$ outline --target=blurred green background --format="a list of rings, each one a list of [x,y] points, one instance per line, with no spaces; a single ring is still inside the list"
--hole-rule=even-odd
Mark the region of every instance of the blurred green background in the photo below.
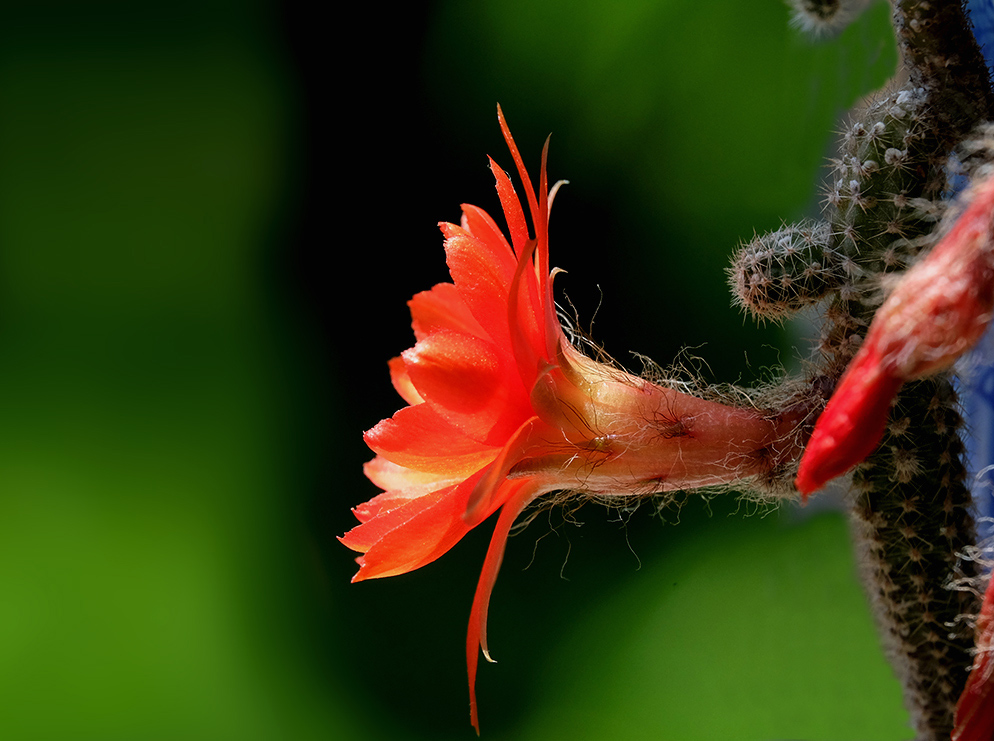
[[[737,241],[814,211],[820,169],[843,111],[893,73],[895,56],[885,3],[876,5],[838,40],[813,44],[790,30],[781,0],[457,1],[350,7],[329,21],[311,4],[205,1],[167,3],[49,2],[5,7],[0,38],[0,739],[470,739],[463,653],[466,617],[491,526],[483,525],[443,559],[406,577],[350,585],[354,556],[334,539],[354,524],[349,508],[377,493],[359,467],[369,456],[359,433],[397,409],[385,362],[412,343],[405,300],[446,277],[437,220],[456,220],[460,201],[498,210],[485,154],[511,168],[495,119],[499,101],[531,168],[551,130],[550,177],[571,180],[558,197],[552,225],[552,261],[569,272],[556,282],[610,353],[635,369],[634,350],[667,364],[687,345],[706,360],[711,380],[754,382],[775,362],[792,363],[804,346],[780,327],[757,328],[730,306],[722,272]],[[827,507],[761,512],[729,500],[691,497],[682,511],[580,509],[543,515],[511,541],[491,608],[489,641],[500,664],[480,667],[479,696],[484,739],[909,739],[899,688],[883,658],[854,571],[844,518]]]

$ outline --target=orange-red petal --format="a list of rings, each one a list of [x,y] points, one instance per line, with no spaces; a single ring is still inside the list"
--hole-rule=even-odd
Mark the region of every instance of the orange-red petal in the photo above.
[[[523,383],[531,390],[536,381],[554,364],[554,359],[547,356],[546,327],[545,311],[554,311],[554,307],[544,307],[540,298],[539,287],[535,279],[533,257],[536,242],[530,241],[522,253],[510,286],[507,310],[507,323],[510,329],[509,343]]]
[[[466,436],[437,414],[430,404],[420,404],[403,408],[365,433],[364,438],[369,447],[384,458],[400,466],[425,472],[464,477],[487,466],[496,456],[501,448],[486,446]]]
[[[496,249],[498,244],[502,246],[503,250],[513,263],[515,261],[514,252],[496,223],[488,213],[482,209],[470,204],[463,204],[462,227],[471,235],[491,245]]]
[[[491,661],[487,644],[486,625],[490,598],[500,567],[510,529],[519,514],[541,492],[540,483],[530,479],[504,482],[500,497],[505,503],[502,509],[491,540],[474,597],[467,633],[467,666],[469,686],[471,723],[479,735],[479,724],[475,688],[479,654],[481,648],[487,659]]]
[[[450,229],[445,245],[448,266],[459,293],[473,316],[497,347],[510,349],[507,310],[509,289],[515,273],[516,263],[505,256],[496,257],[502,250],[502,245],[492,245],[466,233],[453,233]]]
[[[471,526],[478,524],[494,509],[494,503],[503,498],[501,488],[507,477],[511,468],[527,453],[528,444],[534,433],[541,425],[539,418],[534,416],[526,420],[507,440],[504,447],[475,486],[467,502],[467,507],[463,515],[464,520]]]
[[[397,575],[413,570],[434,560],[451,548],[469,529],[457,514],[465,505],[460,486],[452,486],[408,501],[402,505],[381,513],[352,529],[339,538],[344,545],[363,554],[357,561],[361,566],[352,581]]]
[[[412,405],[421,404],[424,400],[412,383],[405,364],[401,357],[392,358],[388,363],[392,384],[397,392],[408,404]]]
[[[521,205],[510,179],[504,171],[493,159],[489,158],[490,166],[496,180],[496,189],[501,202],[512,240],[513,247],[516,254],[520,254],[529,237],[527,225]]]
[[[418,293],[408,303],[412,316],[412,325],[417,340],[423,339],[438,329],[449,329],[486,338],[486,333],[474,317],[469,308],[463,300],[460,291],[452,283],[442,283],[435,286],[430,290]]]
[[[404,467],[391,462],[381,457],[377,457],[364,464],[363,471],[372,482],[384,490],[392,490],[424,487],[436,489],[456,483],[464,477],[457,477],[449,472],[425,472]]]
[[[540,213],[535,191],[516,144],[513,139],[501,109],[498,104],[498,121],[525,191],[526,198],[536,232],[536,238],[542,243],[546,216]],[[513,203],[520,209],[520,203],[516,196]],[[515,250],[520,254],[517,242],[515,242]],[[506,214],[510,204],[504,204]],[[545,165],[545,158],[543,154],[543,176]],[[502,205],[505,201],[502,195]]]
[[[378,457],[364,465],[364,471],[369,479],[385,491],[353,509],[354,514],[360,522],[365,522],[379,515],[403,505],[411,500],[460,483],[460,479],[442,474],[430,474],[401,467],[382,458]]]
[[[520,426],[522,419],[531,415],[528,400],[518,380],[514,366],[508,367],[508,360],[488,341],[461,333],[438,330],[402,355],[413,384],[438,414],[468,437],[490,446],[503,446],[509,435]]]
[[[483,472],[479,472],[457,485],[435,491],[383,512],[354,528],[338,539],[345,545],[364,554],[356,561],[361,565],[353,581],[398,575],[421,567],[435,560],[449,550],[472,528],[462,520],[461,514],[465,511],[467,499]],[[494,503],[494,510],[504,503],[502,499]]]

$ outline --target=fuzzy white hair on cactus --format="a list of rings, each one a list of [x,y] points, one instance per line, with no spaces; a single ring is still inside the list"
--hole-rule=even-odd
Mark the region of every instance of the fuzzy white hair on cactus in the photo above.
[[[872,0],[787,0],[792,12],[791,24],[802,31],[817,38],[833,36],[839,33],[858,17],[869,5]]]

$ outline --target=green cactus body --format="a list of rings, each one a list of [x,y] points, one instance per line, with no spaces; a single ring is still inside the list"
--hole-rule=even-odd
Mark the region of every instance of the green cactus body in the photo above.
[[[756,237],[741,249],[729,274],[736,302],[759,318],[780,321],[807,305],[814,303],[838,288],[845,280],[842,255],[834,251],[831,226],[826,222],[785,226],[778,230]]]
[[[980,608],[972,594],[944,588],[957,575],[957,555],[976,540],[969,493],[966,488],[955,394],[947,377],[908,384],[899,394],[886,435],[878,449],[853,474],[851,508],[854,537],[863,559],[863,572],[890,657],[903,682],[905,697],[919,739],[948,737],[953,728],[953,712],[971,664],[972,637],[964,626],[954,629],[958,616]],[[831,328],[821,350],[833,379],[845,368],[883,296],[881,276],[908,266],[926,243],[938,215],[935,203],[946,181],[941,165],[949,158],[929,111],[929,96],[924,88],[905,88],[871,105],[843,138],[842,157],[830,195],[831,221],[840,252],[856,262],[858,270],[851,284],[844,286],[829,316]]]
[[[935,241],[932,235],[941,213],[949,154],[992,109],[987,73],[959,4],[921,1],[895,3],[894,20],[907,73],[907,82],[867,105],[844,130],[825,192],[823,222],[786,227],[753,239],[736,254],[730,274],[734,301],[762,320],[781,320],[797,309],[828,297],[824,327],[808,379],[809,397],[825,397],[837,382],[860,344],[886,292],[887,274],[904,269]],[[905,698],[918,739],[948,739],[953,727],[953,712],[972,663],[973,638],[961,616],[975,614],[980,606],[974,592],[949,589],[954,580],[975,575],[974,565],[959,558],[977,537],[965,477],[957,400],[949,378],[939,377],[906,384],[897,397],[882,444],[853,472],[850,501],[852,529],[864,579],[889,656],[904,686]]]
[[[907,385],[898,398],[881,446],[853,472],[851,518],[863,574],[889,656],[904,685],[906,701],[919,739],[948,738],[953,726],[953,712],[972,662],[973,639],[969,626],[957,620],[964,614],[976,614],[980,606],[973,592],[948,589],[954,579],[975,575],[975,564],[958,558],[976,540],[971,498],[964,483],[963,446],[957,433],[960,425],[955,395],[947,378],[922,380]]]

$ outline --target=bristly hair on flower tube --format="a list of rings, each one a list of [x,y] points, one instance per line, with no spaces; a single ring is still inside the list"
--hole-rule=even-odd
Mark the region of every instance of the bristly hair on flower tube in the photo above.
[[[796,424],[755,405],[735,406],[698,398],[651,382],[582,355],[563,332],[553,299],[554,270],[549,267],[548,219],[556,186],[549,192],[546,171],[548,140],[543,150],[538,190],[534,188],[499,107],[498,120],[524,188],[533,231],[508,175],[490,159],[510,241],[485,210],[463,204],[461,224],[440,223],[451,280],[417,295],[409,302],[416,345],[389,363],[393,386],[408,405],[367,432],[364,439],[377,456],[364,467],[367,476],[385,491],[353,510],[361,523],[339,539],[360,554],[354,581],[402,574],[428,564],[448,551],[470,530],[500,510],[472,604],[467,639],[471,723],[479,731],[474,681],[480,652],[490,661],[486,631],[488,605],[512,524],[528,505],[543,494],[564,490],[596,497],[645,496],[662,492],[713,486],[769,475],[798,453],[793,433]]]

